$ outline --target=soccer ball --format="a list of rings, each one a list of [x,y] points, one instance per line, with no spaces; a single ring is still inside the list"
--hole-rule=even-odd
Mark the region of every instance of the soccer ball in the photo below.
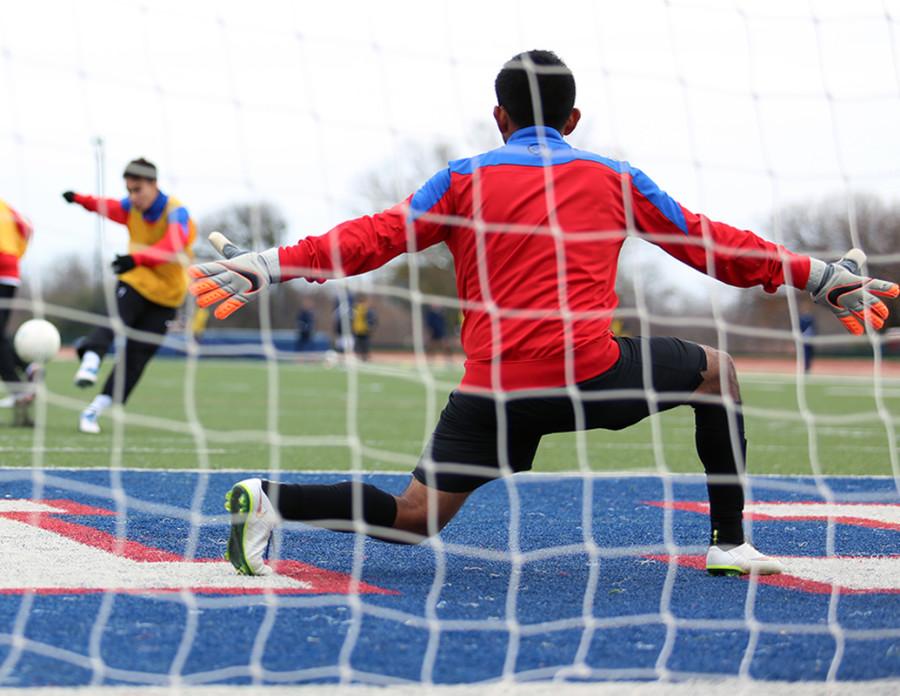
[[[18,328],[13,341],[15,350],[19,357],[27,363],[45,363],[55,357],[61,346],[60,334],[54,325],[48,321],[41,319],[33,319],[25,322]]]

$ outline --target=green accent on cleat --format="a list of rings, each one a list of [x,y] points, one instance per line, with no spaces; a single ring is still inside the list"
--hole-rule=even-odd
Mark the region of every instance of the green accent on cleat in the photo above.
[[[227,549],[225,553],[225,559],[229,561],[239,574],[246,575],[254,575],[245,558],[243,541],[246,522],[252,506],[251,494],[243,487],[236,484],[226,495],[226,509],[230,512],[232,517],[230,534]]]
[[[723,576],[734,577],[746,574],[742,568],[734,566],[707,566],[707,574],[714,576]]]

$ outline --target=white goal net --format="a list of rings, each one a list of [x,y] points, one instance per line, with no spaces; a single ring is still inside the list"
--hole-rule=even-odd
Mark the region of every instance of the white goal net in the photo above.
[[[479,487],[442,533],[411,547],[289,522],[277,527],[269,551],[270,576],[241,577],[223,559],[230,526],[221,498],[241,478],[319,485],[349,480],[401,494],[464,370],[459,334],[469,305],[458,298],[453,261],[443,245],[395,259],[378,271],[318,284],[294,279],[221,323],[188,300],[173,315],[165,338],[123,316],[111,262],[128,247],[125,227],[67,204],[62,192],[125,199],[121,170],[141,156],[158,165],[160,189],[182,203],[198,226],[194,252],[202,262],[215,257],[205,235],[216,228],[257,250],[323,233],[345,220],[394,206],[452,161],[496,148],[494,77],[510,56],[532,48],[555,50],[574,72],[582,121],[568,139],[575,147],[639,167],[683,206],[826,262],[862,247],[870,275],[900,281],[900,167],[900,1],[643,0],[632,3],[374,3],[41,1],[0,4],[0,199],[34,225],[16,294],[0,297],[9,333],[31,316],[49,319],[62,333],[63,349],[35,382],[30,426],[0,429],[0,690],[47,687],[66,689],[257,689],[301,685],[326,693],[337,684],[454,692],[581,690],[632,688],[638,693],[687,693],[715,681],[725,688],[805,689],[896,689],[900,673],[900,469],[896,430],[900,408],[900,321],[892,314],[884,329],[855,337],[801,291],[737,290],[688,268],[626,228],[612,329],[619,336],[678,336],[735,356],[749,444],[744,490],[747,539],[786,565],[780,576],[711,577],[705,571],[710,509],[689,406],[657,414],[659,393],[645,393],[652,415],[632,428],[544,436],[530,471]],[[126,338],[159,347],[127,402],[102,411],[97,435],[79,432],[80,418],[126,350]],[[75,387],[78,339],[104,326],[115,335],[94,387]],[[583,419],[582,392],[562,384],[529,396],[568,395]],[[482,298],[495,330],[515,312]],[[482,247],[474,251],[480,281],[490,274]],[[511,444],[501,438],[500,465],[509,466]],[[565,299],[567,275],[562,263],[554,272]],[[0,217],[0,247],[15,229]],[[735,400],[724,400],[735,437]],[[551,319],[572,319],[565,301]]]

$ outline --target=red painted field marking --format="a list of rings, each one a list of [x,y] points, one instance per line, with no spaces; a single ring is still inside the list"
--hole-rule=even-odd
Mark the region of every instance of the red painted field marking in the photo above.
[[[59,515],[98,516],[113,516],[114,511],[65,500],[17,500],[1,499],[0,504],[0,518],[15,521],[103,552],[111,556],[142,564],[167,563],[189,566],[185,569],[190,576],[190,566],[194,564],[218,563],[224,565],[220,559],[187,559],[168,551],[121,538],[90,526],[60,519]],[[38,594],[77,594],[103,592],[144,593],[172,593],[187,589],[198,593],[233,594],[348,594],[352,592],[363,594],[398,594],[397,592],[360,581],[356,581],[349,575],[293,560],[280,560],[269,563],[277,575],[292,579],[303,585],[288,587],[248,587],[247,583],[254,580],[231,573],[230,567],[222,569],[234,583],[214,586],[125,588],[107,587],[42,587],[0,588],[0,594],[21,594],[29,591]],[[16,503],[28,508],[44,506],[50,510],[3,510],[4,507],[15,507]]]

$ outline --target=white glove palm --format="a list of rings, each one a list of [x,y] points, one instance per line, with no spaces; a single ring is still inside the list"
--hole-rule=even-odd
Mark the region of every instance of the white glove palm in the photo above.
[[[195,296],[198,306],[206,307],[221,301],[213,315],[219,319],[224,319],[245,305],[271,284],[280,281],[280,267],[277,247],[258,253],[240,249],[219,232],[212,232],[209,236],[209,240],[219,253],[224,256],[226,260],[190,266],[188,271],[193,280],[188,290]]]
[[[900,294],[900,288],[896,283],[860,276],[860,270],[866,259],[865,253],[858,249],[851,249],[839,262],[826,264],[818,259],[812,259],[811,271],[807,287],[815,302],[828,307],[845,326],[851,334],[860,335],[864,333],[866,324],[876,330],[882,328],[889,314],[888,308],[878,297],[895,298]]]

